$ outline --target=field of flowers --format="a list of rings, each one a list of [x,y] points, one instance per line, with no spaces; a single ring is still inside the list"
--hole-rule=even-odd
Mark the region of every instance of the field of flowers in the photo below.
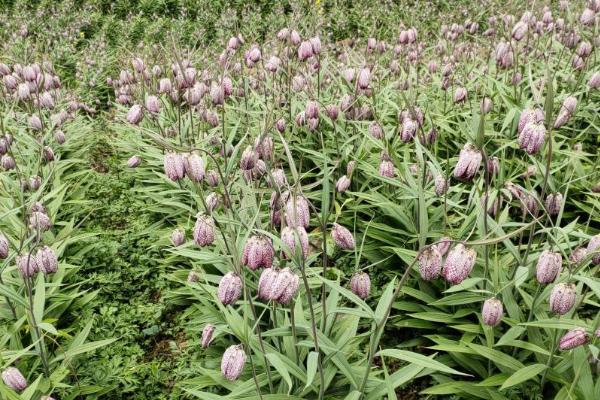
[[[0,1],[0,400],[134,399],[339,400],[410,399],[600,399],[600,13],[600,0],[547,2],[453,1],[412,2],[323,0],[314,2],[143,0]]]

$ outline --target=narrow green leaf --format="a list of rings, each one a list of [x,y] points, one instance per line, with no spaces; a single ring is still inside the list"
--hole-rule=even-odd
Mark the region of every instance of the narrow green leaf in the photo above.
[[[449,367],[431,358],[418,353],[396,349],[384,349],[379,352],[378,355],[391,357],[403,360],[407,362],[431,369],[452,374],[467,376],[471,376]]]
[[[288,394],[292,389],[292,382],[286,366],[277,353],[269,353],[265,355],[267,358],[279,373],[283,379],[284,379],[288,386]]]
[[[511,375],[504,383],[500,388],[501,391],[512,386],[517,385],[530,379],[534,377],[547,368],[542,364],[533,364],[520,369]]]
[[[307,379],[305,387],[305,389],[309,387],[312,383],[314,379],[317,369],[319,353],[312,351],[308,354],[307,361]]]

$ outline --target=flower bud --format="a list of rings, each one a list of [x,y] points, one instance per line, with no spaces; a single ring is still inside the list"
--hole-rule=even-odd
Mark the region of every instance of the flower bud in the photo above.
[[[598,71],[593,73],[588,82],[588,85],[590,89],[596,89],[600,88],[600,71],[599,73]]]
[[[209,346],[212,340],[214,331],[215,331],[215,326],[209,323],[205,325],[202,332],[201,345],[202,348],[205,349]]]
[[[217,295],[222,304],[227,305],[231,305],[237,302],[241,295],[242,291],[242,283],[241,279],[238,275],[233,272],[229,272],[220,279]]]
[[[194,182],[200,182],[204,179],[205,173],[205,169],[204,162],[201,156],[195,153],[192,153],[185,158],[184,163],[185,174]]]
[[[425,280],[428,281],[435,279],[440,275],[442,264],[442,256],[438,250],[437,246],[430,246],[421,252],[418,258],[418,266],[421,277]]]
[[[287,226],[282,229],[281,236],[282,242],[290,249],[284,248],[283,253],[284,258],[292,258],[296,253],[297,246],[297,242],[301,251],[302,257],[307,258],[309,249],[309,244],[308,235],[304,227],[300,226],[294,227]]]
[[[464,181],[470,181],[476,174],[480,166],[482,159],[482,154],[477,148],[469,143],[466,143],[460,152],[458,161],[455,167],[453,174],[455,178]]]
[[[178,228],[172,231],[170,239],[173,246],[176,247],[181,246],[185,241],[185,232],[182,228]]]
[[[333,121],[336,121],[338,118],[339,114],[339,110],[338,106],[334,104],[330,104],[325,107],[326,113],[329,118]]]
[[[595,14],[593,10],[589,8],[585,8],[582,13],[580,17],[580,22],[584,25],[591,26],[594,24],[595,18]]]
[[[401,134],[400,134],[402,142],[406,143],[410,142],[416,134],[418,126],[417,122],[415,121],[410,118],[405,118],[402,122]]]
[[[13,158],[13,157],[8,154],[4,154],[0,160],[3,169],[8,171],[9,170],[16,168],[16,164]]]
[[[284,118],[281,118],[277,120],[276,125],[276,129],[281,133],[283,133],[285,131],[286,127],[286,122]]]
[[[207,212],[211,213],[215,210],[218,205],[219,201],[218,196],[215,192],[211,192],[206,196],[205,201]]]
[[[198,282],[200,278],[200,276],[197,272],[193,271],[190,271],[188,274],[187,278],[187,282],[190,283]]]
[[[556,193],[552,193],[547,196],[545,201],[546,211],[551,215],[557,215],[560,211],[562,207],[563,199],[563,197],[561,193],[557,192]]]
[[[42,211],[33,211],[29,218],[29,224],[30,228],[34,230],[45,231],[52,227],[52,223],[50,219],[46,213]]]
[[[357,81],[358,88],[363,90],[368,89],[370,81],[370,70],[367,68],[362,68],[359,72],[358,74]]]
[[[568,331],[565,335],[560,338],[559,343],[559,349],[562,351],[569,350],[588,343],[589,339],[588,335],[584,328],[575,328]]]
[[[242,256],[242,264],[248,266],[251,270],[255,270],[261,267],[268,268],[272,267],[274,256],[274,250],[270,239],[264,236],[252,236],[247,241],[244,248]]]
[[[286,224],[291,227],[301,226],[305,228],[309,227],[310,217],[309,204],[306,198],[301,195],[292,195],[288,192],[285,192],[282,196],[285,203],[285,216]]]
[[[39,271],[39,266],[35,255],[28,253],[24,254],[20,254],[16,256],[16,265],[22,277],[32,277],[35,273]]]
[[[576,289],[573,284],[563,283],[557,283],[552,290],[549,301],[550,305],[550,310],[554,313],[560,315],[564,315],[568,313],[573,307],[575,303],[576,297]]]
[[[35,131],[39,131],[42,130],[42,122],[38,115],[31,115],[29,119],[29,125],[31,129]]]
[[[518,143],[521,149],[526,150],[528,154],[534,154],[538,152],[544,144],[545,140],[546,129],[543,124],[539,124],[531,122],[528,122],[524,127],[518,137]]]
[[[349,187],[351,183],[350,179],[345,175],[344,175],[338,179],[336,183],[336,188],[337,192],[342,193],[346,191]]]
[[[45,146],[43,149],[43,157],[46,162],[51,162],[55,160],[55,155],[53,149],[49,146]]]
[[[273,169],[271,172],[271,177],[270,184],[275,187],[280,188],[280,189],[284,187],[288,184],[287,179],[285,173],[282,168],[276,168],[278,169]]]
[[[51,93],[50,93],[46,91],[40,95],[39,102],[40,107],[47,109],[53,109],[55,105],[54,100]]]
[[[257,137],[254,143],[254,148],[258,156],[263,160],[268,160],[273,158],[273,152],[274,146],[273,137],[266,135],[261,136]]]
[[[28,186],[30,190],[35,191],[39,189],[41,185],[42,181],[41,177],[40,177],[36,175],[30,177],[28,182]]]
[[[214,187],[218,186],[219,182],[219,174],[214,170],[208,170],[206,173],[206,179],[209,186]]]
[[[233,345],[228,347],[224,353],[221,363],[221,371],[223,375],[226,379],[230,381],[234,381],[238,379],[242,372],[246,361],[246,355],[243,349],[242,345]]]
[[[61,130],[57,130],[54,134],[53,136],[57,143],[62,145],[63,144],[65,143],[66,139],[66,137],[63,131]]]
[[[353,293],[359,297],[364,300],[369,296],[371,283],[370,278],[368,274],[364,272],[356,272],[352,277],[350,281],[350,288]]]
[[[465,102],[467,97],[467,92],[466,88],[462,87],[460,87],[456,89],[456,90],[453,97],[453,102],[456,104]]]
[[[58,269],[58,262],[57,257],[53,249],[47,246],[43,246],[37,253],[36,258],[39,271],[45,274],[55,273]]]
[[[490,177],[494,176],[494,175],[498,174],[500,167],[500,163],[498,157],[494,156],[487,159],[487,170]]]
[[[267,286],[268,295],[268,299],[275,301],[285,306],[295,295],[299,286],[299,277],[290,270],[290,268],[285,268],[275,272],[270,283],[270,291]]]
[[[435,192],[437,196],[441,196],[447,192],[448,186],[448,180],[443,176],[444,175],[438,174],[435,179],[435,185],[434,183],[435,188]]]
[[[462,243],[458,243],[448,254],[442,269],[442,275],[449,283],[458,284],[468,277],[472,270],[476,259],[476,254],[475,250],[465,247]]]
[[[331,233],[332,237],[335,244],[342,249],[350,250],[354,249],[355,245],[354,237],[350,231],[346,228],[334,222],[333,227]]]
[[[4,234],[0,232],[0,260],[6,259],[8,257],[9,253],[9,242],[7,238]]]
[[[588,243],[587,250],[587,254],[595,253],[592,258],[592,263],[596,265],[600,265],[600,234],[596,234],[598,235],[593,236]]]
[[[127,117],[127,121],[131,124],[136,125],[140,123],[143,118],[143,111],[141,107],[141,106],[137,104],[132,106],[128,112]]]
[[[27,388],[27,382],[25,378],[17,368],[13,367],[7,367],[2,373],[2,379],[5,385],[12,389],[16,391],[21,391]]]
[[[548,284],[553,282],[559,274],[561,270],[562,266],[562,258],[560,253],[547,250],[544,250],[539,257],[536,267],[536,278],[540,284]]]
[[[198,214],[196,222],[193,231],[193,236],[195,243],[201,247],[204,247],[213,243],[215,239],[215,228],[213,219],[209,216],[200,214]]]
[[[164,157],[164,169],[165,173],[169,179],[173,181],[177,181],[181,179],[185,176],[185,161],[184,156],[178,153],[172,152],[167,152]]]
[[[172,84],[170,79],[168,78],[161,78],[159,82],[159,88],[158,92],[162,94],[166,94],[171,92],[172,90]]]
[[[309,41],[312,47],[313,53],[315,55],[319,55],[321,52],[321,43],[319,35],[314,37],[309,39]]]
[[[251,146],[248,146],[244,151],[241,156],[240,163],[240,168],[244,171],[249,171],[253,169],[255,167],[258,157],[256,153],[252,148]]]
[[[570,263],[569,267],[571,268],[578,265],[584,260],[587,255],[587,249],[584,247],[578,247],[578,248],[574,250],[571,254],[569,258],[569,263]]]
[[[513,28],[512,33],[512,37],[517,41],[519,41],[523,39],[523,38],[526,34],[528,30],[528,24],[522,21],[519,21]]]
[[[522,132],[526,125],[530,123],[541,124],[543,123],[545,118],[543,110],[539,108],[530,108],[523,110],[519,118],[518,127],[518,131],[519,135]]]
[[[30,92],[29,85],[26,83],[21,83],[18,85],[17,92],[17,97],[21,100],[25,100],[29,99],[31,90]]]
[[[211,100],[214,106],[215,105],[222,105],[224,102],[225,95],[223,87],[215,82],[214,81],[211,85],[210,94]]]
[[[271,293],[275,282],[278,276],[279,271],[274,268],[267,268],[262,271],[259,280],[257,290],[257,294],[259,299],[267,301],[271,299]]]
[[[308,41],[302,41],[298,49],[298,58],[300,61],[304,61],[313,56],[313,49],[311,43]]]
[[[372,122],[371,122],[368,128],[368,131],[371,136],[376,139],[382,139],[384,136],[383,130],[381,126],[375,121],[374,121]]]
[[[503,306],[500,300],[496,298],[490,298],[485,301],[482,308],[482,319],[484,324],[490,326],[496,326],[500,324],[503,316]]]
[[[131,157],[130,157],[127,162],[127,166],[130,168],[135,168],[139,166],[141,162],[141,158],[139,156],[135,155]]]
[[[155,96],[151,95],[146,100],[146,108],[150,113],[154,114],[158,114],[160,111],[160,103],[159,99]]]
[[[484,114],[488,114],[491,110],[493,105],[492,100],[488,97],[486,97],[482,100],[481,105],[481,113]]]

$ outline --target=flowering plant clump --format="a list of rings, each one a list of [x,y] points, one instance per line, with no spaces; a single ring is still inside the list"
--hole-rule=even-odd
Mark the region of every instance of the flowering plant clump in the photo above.
[[[1,398],[72,398],[120,395],[144,398],[257,399],[372,399],[409,397],[408,391],[430,398],[599,398],[600,266],[600,182],[598,142],[600,1],[501,6],[493,15],[476,4],[433,18],[428,10],[412,10],[422,16],[337,41],[333,34],[339,22],[324,15],[338,8],[326,1],[309,11],[296,4],[273,13],[270,26],[234,23],[238,17],[225,13],[206,31],[194,26],[193,5],[170,4],[178,10],[164,29],[169,35],[139,37],[144,18],[163,6],[143,3],[139,13],[127,13],[106,22],[91,4],[73,12],[86,17],[57,35],[50,21],[19,26],[0,61],[0,264],[0,302],[4,307]],[[127,317],[134,329],[111,336]],[[132,318],[113,305],[136,304]],[[134,46],[112,29],[121,26]],[[39,14],[60,17],[59,10]]]

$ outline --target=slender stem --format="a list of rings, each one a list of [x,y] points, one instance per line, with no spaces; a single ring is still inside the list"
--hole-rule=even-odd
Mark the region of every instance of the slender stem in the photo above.
[[[307,297],[311,319],[311,326],[314,345],[315,350],[318,354],[318,368],[320,379],[319,400],[323,400],[324,396],[325,385],[324,374],[317,334],[316,322],[312,299],[312,295],[310,289],[306,275],[304,261],[304,257],[302,257],[302,268],[300,268],[303,282],[305,289]]]

